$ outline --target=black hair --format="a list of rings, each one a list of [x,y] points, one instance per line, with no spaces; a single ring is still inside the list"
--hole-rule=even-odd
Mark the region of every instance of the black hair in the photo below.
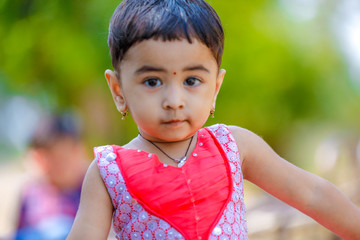
[[[216,12],[208,3],[203,0],[123,0],[116,9],[110,21],[109,30],[108,43],[113,67],[117,71],[120,63],[128,49],[134,44],[149,39],[161,39],[164,41],[168,41],[185,39],[191,44],[193,39],[197,39],[208,47],[211,51],[220,68],[224,45],[224,32],[219,18]]]
[[[69,137],[76,141],[80,140],[80,129],[79,125],[74,116],[70,114],[64,113],[62,114],[55,114],[46,116],[41,120],[40,120],[33,133],[30,142],[30,147],[35,149],[38,148],[46,148],[50,147],[58,140],[64,137]]]

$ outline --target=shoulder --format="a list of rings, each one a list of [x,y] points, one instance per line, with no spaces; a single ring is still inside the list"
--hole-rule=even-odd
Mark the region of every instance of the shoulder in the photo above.
[[[208,127],[206,127],[210,130],[215,134],[228,134],[230,133],[234,138],[238,145],[243,149],[246,145],[246,143],[255,143],[262,140],[263,139],[251,131],[247,129],[238,126],[232,125],[219,124],[215,124]]]
[[[96,160],[98,160],[102,158],[106,158],[109,154],[114,152],[116,148],[119,148],[119,146],[113,145],[106,145],[102,146],[98,146],[93,148],[95,159]]]
[[[254,151],[260,150],[260,148],[264,146],[264,142],[261,137],[260,137],[251,131],[247,129],[238,126],[221,124],[217,124],[207,127],[207,128],[213,132],[216,137],[220,137],[224,135],[228,135],[232,137],[236,144],[239,150],[240,158],[242,166],[243,167],[244,160],[247,158],[249,159]]]
[[[67,239],[105,239],[108,234],[110,228],[113,208],[111,200],[107,192],[104,184],[100,176],[100,175],[96,160],[94,160],[90,165],[86,174],[83,184],[79,208],[71,230]]]
[[[102,181],[101,178],[98,166],[97,159],[94,159],[91,163],[89,167],[85,176],[84,182],[85,181],[91,182],[92,185],[95,182]]]
[[[271,147],[264,141],[262,137],[247,129],[241,127],[235,126],[228,126],[228,127],[232,134],[240,150],[240,155],[242,163],[242,168],[245,178],[247,178],[247,174],[249,169],[256,168],[260,166],[263,166],[263,162],[271,159],[278,158],[277,154],[273,151]]]
[[[102,205],[107,207],[111,209],[112,205],[111,200],[108,194],[104,183],[100,174],[100,173],[96,159],[91,163],[85,176],[82,189],[81,202],[83,206],[88,206],[99,204],[101,203]]]
[[[234,137],[236,141],[242,148],[247,147],[251,147],[251,146],[264,143],[264,140],[260,136],[253,132],[245,128],[239,127],[240,126],[229,125],[228,128]]]
[[[238,126],[233,125],[219,124],[215,124],[213,125],[207,127],[207,128],[214,132],[221,131],[230,131],[232,135],[236,138],[252,137],[256,137],[257,135],[249,130]]]
[[[249,130],[238,126],[230,125],[229,124],[228,128],[234,137],[238,145],[243,151],[249,148],[253,147],[258,144],[263,144],[264,141],[263,140],[260,136]]]
[[[234,136],[235,137],[243,137],[247,136],[250,137],[252,135],[256,135],[256,134],[247,129],[237,126],[233,125],[229,125],[227,126],[228,128]]]

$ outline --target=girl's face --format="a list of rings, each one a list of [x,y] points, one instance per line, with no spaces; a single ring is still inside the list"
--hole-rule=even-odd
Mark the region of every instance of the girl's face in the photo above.
[[[146,138],[153,141],[162,141],[167,142],[180,141],[188,138],[195,134],[205,123],[208,118],[210,111],[215,105],[215,101],[226,70],[219,70],[216,61],[208,47],[195,39],[192,44],[185,40],[168,41],[154,40],[146,40],[132,46],[126,54],[120,65],[119,81],[114,72],[106,71],[106,76],[116,104],[120,111],[128,110],[136,123],[141,134]]]

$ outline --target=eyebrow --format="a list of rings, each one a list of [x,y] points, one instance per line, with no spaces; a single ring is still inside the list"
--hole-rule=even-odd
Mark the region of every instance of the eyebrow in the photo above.
[[[136,76],[137,75],[148,72],[167,72],[164,68],[152,66],[146,65],[144,65],[135,71]],[[200,64],[198,65],[190,66],[183,68],[183,71],[194,71],[198,70],[203,71],[210,73],[209,69]]]
[[[147,65],[145,65],[141,67],[135,71],[136,76],[137,75],[148,72],[166,72],[166,70],[164,68],[151,66]]]
[[[193,71],[197,70],[204,71],[210,73],[209,69],[208,69],[202,65],[200,64],[198,65],[186,67],[182,70],[185,71]]]

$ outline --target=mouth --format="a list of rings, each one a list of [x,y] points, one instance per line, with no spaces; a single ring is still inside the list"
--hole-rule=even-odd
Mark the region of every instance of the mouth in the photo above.
[[[172,126],[176,126],[180,125],[185,122],[185,120],[181,120],[176,119],[172,120],[163,121],[164,124]]]

